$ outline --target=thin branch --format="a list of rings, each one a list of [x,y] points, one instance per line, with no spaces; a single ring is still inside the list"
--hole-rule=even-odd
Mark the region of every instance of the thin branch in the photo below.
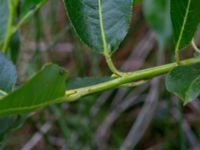
[[[173,63],[147,69],[136,71],[132,73],[129,73],[129,75],[120,77],[116,79],[115,79],[105,82],[95,85],[87,87],[76,89],[71,90],[67,90],[65,94],[65,97],[60,100],[60,102],[65,101],[74,101],[80,98],[80,97],[95,93],[120,86],[127,83],[139,81],[147,79],[150,79],[158,76],[163,75],[167,73],[171,70],[177,66],[178,66],[176,62]],[[200,59],[199,57],[197,58],[187,59],[181,62],[182,65],[190,65],[198,63],[200,63]]]

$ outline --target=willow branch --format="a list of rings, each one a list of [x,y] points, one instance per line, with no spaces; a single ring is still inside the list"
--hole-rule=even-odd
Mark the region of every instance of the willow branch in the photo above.
[[[84,96],[95,93],[99,92],[113,88],[119,87],[125,84],[129,83],[134,82],[151,79],[158,76],[166,74],[174,68],[178,66],[179,65],[175,62],[173,63],[172,63],[164,65],[146,69],[142,70],[136,71],[132,73],[127,74],[127,76],[122,76],[118,78],[105,82],[91,86],[86,87],[77,89],[67,90],[65,94],[65,98],[60,101],[74,101]],[[181,61],[182,66],[183,65],[190,65],[198,63],[200,63],[200,59],[199,57],[197,58],[188,59]]]

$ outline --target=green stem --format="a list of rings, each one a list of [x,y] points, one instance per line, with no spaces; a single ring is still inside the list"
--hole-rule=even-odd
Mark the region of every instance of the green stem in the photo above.
[[[178,66],[176,62],[174,63],[168,64],[160,66],[142,70],[136,71],[132,73],[127,74],[127,76],[122,76],[118,78],[105,82],[95,85],[87,87],[76,89],[66,91],[65,96],[66,97],[62,100],[60,101],[72,101],[76,100],[81,97],[87,95],[94,93],[95,93],[109,89],[113,88],[118,87],[125,84],[138,81],[150,79],[167,73],[171,70],[177,66]],[[180,62],[184,65],[189,65],[197,63],[200,63],[200,59],[198,58],[191,58],[193,59],[188,59]]]
[[[192,41],[192,45],[195,51],[199,53],[200,53],[200,50],[195,43],[194,38]]]
[[[102,40],[103,45],[104,53],[105,58],[108,65],[108,66],[112,72],[118,76],[121,76],[122,74],[115,66],[112,60],[110,53],[110,47],[107,42],[104,28],[103,14],[102,5],[102,0],[98,0],[99,12],[100,28]]]
[[[15,17],[15,16],[16,11],[17,3],[12,0],[8,0],[9,15],[7,27],[6,35],[2,51],[4,52],[2,53],[6,53],[7,49],[8,49],[10,41],[11,41],[12,35],[13,25]]]
[[[178,64],[180,64],[180,60],[179,51],[179,46],[176,46],[175,53],[175,57],[177,65]]]
[[[125,73],[120,72],[115,66],[110,55],[105,53],[104,55],[108,66],[112,72],[113,73],[118,77],[123,76],[124,73],[125,75]]]

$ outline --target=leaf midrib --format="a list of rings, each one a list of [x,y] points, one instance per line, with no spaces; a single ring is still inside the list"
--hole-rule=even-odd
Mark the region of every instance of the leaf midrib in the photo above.
[[[63,100],[61,98],[57,98],[57,99],[50,101],[45,102],[38,104],[30,106],[26,106],[15,108],[6,109],[1,111],[0,110],[0,115],[4,115],[8,113],[11,114],[15,112],[19,112],[28,111],[34,110],[39,108],[47,106],[51,104],[59,103],[59,102]]]
[[[188,2],[186,10],[184,17],[183,23],[181,29],[179,37],[177,42],[176,49],[177,51],[179,49],[181,42],[184,30],[185,30],[185,27],[188,19],[189,9],[190,11],[191,0],[188,0]]]
[[[104,27],[103,11],[102,6],[102,0],[98,0],[98,10],[99,14],[100,28],[101,35],[103,47],[104,53],[106,55],[108,55],[108,44],[106,39],[106,35]]]

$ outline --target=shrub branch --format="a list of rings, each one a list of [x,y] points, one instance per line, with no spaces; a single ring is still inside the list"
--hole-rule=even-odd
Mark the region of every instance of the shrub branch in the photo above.
[[[98,84],[86,87],[76,89],[68,90],[67,90],[65,94],[65,98],[60,101],[74,101],[84,96],[95,93],[113,88],[119,87],[125,84],[129,83],[134,82],[151,79],[158,76],[166,74],[174,68],[178,66],[179,65],[175,62],[173,63],[172,63],[160,66],[150,68],[133,72],[134,73],[130,73],[125,76],[122,76],[112,80]],[[188,59],[181,61],[181,65],[190,65],[198,63],[200,63],[200,58],[198,57],[199,58],[194,58]]]

